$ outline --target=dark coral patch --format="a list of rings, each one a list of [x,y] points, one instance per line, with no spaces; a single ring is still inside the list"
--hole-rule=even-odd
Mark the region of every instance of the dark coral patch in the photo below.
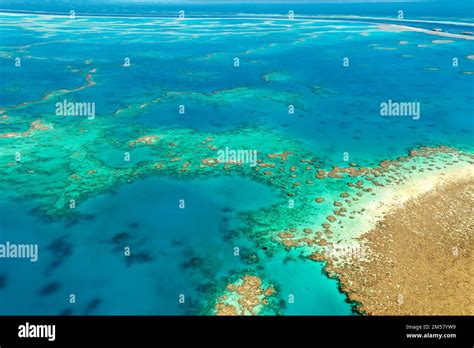
[[[149,251],[141,251],[136,253],[132,253],[130,256],[126,256],[126,263],[127,267],[137,263],[148,263],[152,261],[153,259]]]
[[[47,248],[47,249],[51,251],[53,255],[53,260],[50,265],[50,269],[54,269],[60,266],[64,262],[65,258],[69,257],[72,253],[72,244],[66,241],[67,236],[63,236],[54,240]]]
[[[58,291],[61,286],[58,282],[51,282],[47,284],[39,290],[39,294],[43,296],[49,295]]]
[[[0,289],[2,289],[6,287],[7,283],[7,278],[6,274],[0,274]]]
[[[85,315],[90,315],[92,311],[93,312],[99,307],[102,302],[102,300],[97,298],[93,300],[87,305],[85,312]]]

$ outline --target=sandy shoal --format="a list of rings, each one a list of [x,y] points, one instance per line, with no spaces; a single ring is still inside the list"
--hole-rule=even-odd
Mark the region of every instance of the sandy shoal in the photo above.
[[[374,315],[474,315],[474,237],[474,176],[470,167],[464,171],[453,172],[445,176],[441,180],[437,177],[398,193],[403,204],[386,204],[391,208],[377,224],[374,228],[360,237],[361,242],[366,246],[366,258],[352,259],[337,265],[329,260],[327,271],[339,273],[342,290],[348,294],[349,299],[359,303],[358,312]]]

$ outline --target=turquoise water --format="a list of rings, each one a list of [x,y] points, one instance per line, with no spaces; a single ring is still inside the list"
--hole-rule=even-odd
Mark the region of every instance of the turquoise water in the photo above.
[[[27,138],[0,138],[1,191],[0,242],[38,243],[41,257],[37,263],[21,260],[0,260],[0,314],[208,314],[217,295],[240,274],[256,274],[276,286],[278,302],[274,313],[295,314],[350,315],[352,309],[338,289],[336,281],[323,275],[322,264],[302,258],[299,250],[278,247],[254,234],[262,225],[280,228],[281,220],[290,219],[279,210],[288,201],[276,188],[247,175],[223,175],[213,172],[207,177],[184,177],[179,168],[158,177],[140,168],[179,155],[198,159],[198,148],[190,146],[200,136],[223,136],[219,144],[269,153],[299,148],[298,155],[313,156],[322,166],[344,165],[343,154],[347,152],[351,160],[367,167],[397,157],[418,146],[448,145],[467,152],[473,152],[474,68],[473,41],[440,37],[412,31],[396,32],[381,30],[376,21],[335,19],[330,21],[313,20],[312,15],[349,15],[386,17],[396,5],[353,6],[327,5],[296,7],[308,17],[302,20],[266,17],[261,14],[285,14],[288,7],[281,5],[188,5],[187,12],[210,16],[180,21],[173,18],[121,17],[99,5],[77,10],[98,15],[73,19],[62,16],[1,13],[0,60],[1,114],[0,133],[23,132],[36,118],[54,126],[54,130],[35,133]],[[467,2],[464,7],[419,7],[415,4],[406,4],[413,19],[455,20],[472,23],[473,11]],[[390,99],[421,103],[421,119],[379,117],[379,104]],[[96,103],[96,119],[56,116],[54,104],[64,100]],[[179,142],[179,150],[130,145],[130,141],[152,132]],[[79,173],[88,190],[77,194],[78,208],[66,213],[59,206],[79,190],[70,175]],[[315,187],[312,196],[333,197],[346,183]],[[127,6],[114,8],[124,14],[150,15],[149,7]],[[153,15],[174,14],[176,6],[155,6]],[[89,72],[95,84],[73,92],[57,92],[82,87]],[[16,151],[22,152],[22,167],[9,165]],[[44,12],[62,12],[66,6],[34,8]],[[24,10],[28,8],[6,2],[1,7],[7,10]],[[258,17],[227,18],[234,13],[251,13]],[[179,104],[187,106],[185,115],[178,114]],[[123,161],[125,150],[133,156],[128,163]],[[123,255],[125,245],[132,249],[129,258]],[[76,294],[76,304],[69,304],[69,294]],[[14,58],[21,57],[21,67],[14,67]],[[179,200],[185,198],[186,209],[179,209]],[[460,26],[443,24],[456,33]],[[180,294],[187,296],[184,304],[177,302]],[[131,66],[123,67],[125,57],[130,58]],[[294,303],[286,302],[289,294],[295,295]],[[453,56],[459,59],[459,66],[452,66]],[[344,57],[349,58],[349,67],[342,66]],[[287,112],[290,103],[295,109],[294,115]],[[240,247],[240,256],[234,256],[234,247]],[[87,171],[98,168],[96,178]],[[179,133],[184,129],[194,130],[193,134]],[[58,94],[41,99],[54,90]],[[233,66],[237,56],[241,66]],[[451,42],[432,42],[448,38]]]

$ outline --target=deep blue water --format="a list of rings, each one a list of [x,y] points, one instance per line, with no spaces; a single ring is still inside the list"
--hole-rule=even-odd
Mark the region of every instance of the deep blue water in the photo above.
[[[38,243],[40,251],[38,261],[34,263],[20,259],[10,259],[2,260],[1,274],[5,276],[6,285],[0,296],[0,306],[2,314],[140,314],[180,314],[193,313],[197,304],[206,300],[197,290],[199,286],[209,285],[221,278],[225,279],[229,273],[237,273],[245,268],[239,257],[233,256],[233,249],[237,244],[242,250],[253,245],[246,239],[230,242],[225,240],[225,235],[240,226],[235,213],[260,208],[276,200],[271,190],[247,179],[225,178],[198,181],[191,183],[167,179],[151,178],[120,188],[117,192],[98,196],[81,205],[79,213],[88,217],[71,226],[70,221],[47,222],[29,213],[28,205],[2,200],[0,206],[2,213],[0,217],[1,240],[19,243]],[[178,204],[181,197],[186,197],[186,209],[180,209]],[[123,245],[130,246],[131,256],[124,257]],[[178,294],[184,294],[187,300],[184,305],[178,302]],[[68,302],[70,294],[76,294],[77,301],[73,305]],[[56,284],[55,290],[46,293],[43,289],[51,284]],[[87,309],[95,300],[98,305],[93,309]],[[259,191],[259,197],[253,196],[255,191]]]

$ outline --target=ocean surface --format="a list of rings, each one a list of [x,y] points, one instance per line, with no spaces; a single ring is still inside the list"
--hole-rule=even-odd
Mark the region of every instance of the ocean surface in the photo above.
[[[39,244],[39,260],[0,259],[0,314],[99,314],[179,315],[212,314],[216,298],[242,274],[254,274],[276,287],[276,300],[260,314],[307,315],[353,315],[352,306],[338,289],[338,281],[325,276],[322,263],[301,257],[301,250],[286,247],[258,233],[299,225],[298,219],[312,219],[297,203],[293,213],[286,213],[287,198],[278,188],[248,175],[197,174],[184,166],[157,176],[149,172],[150,165],[182,156],[193,162],[201,152],[197,139],[216,138],[214,146],[270,153],[289,150],[315,158],[322,167],[343,166],[349,161],[372,167],[384,160],[396,158],[419,146],[447,146],[468,152],[474,151],[474,45],[472,40],[436,36],[420,32],[388,30],[378,24],[394,23],[432,30],[433,26],[455,34],[474,30],[474,11],[472,1],[354,4],[119,4],[115,3],[4,1],[0,4],[0,134],[25,132],[33,121],[40,119],[50,130],[36,130],[26,136],[0,137],[0,242]],[[380,104],[389,100],[420,103],[420,119],[412,117],[380,117]],[[65,101],[95,103],[95,118],[58,116],[54,104]],[[314,187],[307,197],[323,196],[329,201],[345,187],[345,182]],[[170,145],[167,149],[132,143],[151,132]],[[78,201],[75,210],[65,209],[71,197]],[[404,21],[396,20],[397,10],[404,10]],[[131,161],[124,161],[124,151],[131,153]],[[295,19],[287,19],[289,10],[295,11]],[[185,10],[185,19],[177,19],[180,10]],[[130,248],[131,256],[124,256],[124,247]],[[185,105],[185,114],[179,114],[179,105]],[[73,8],[76,18],[68,17]],[[177,300],[184,294],[186,302]]]

